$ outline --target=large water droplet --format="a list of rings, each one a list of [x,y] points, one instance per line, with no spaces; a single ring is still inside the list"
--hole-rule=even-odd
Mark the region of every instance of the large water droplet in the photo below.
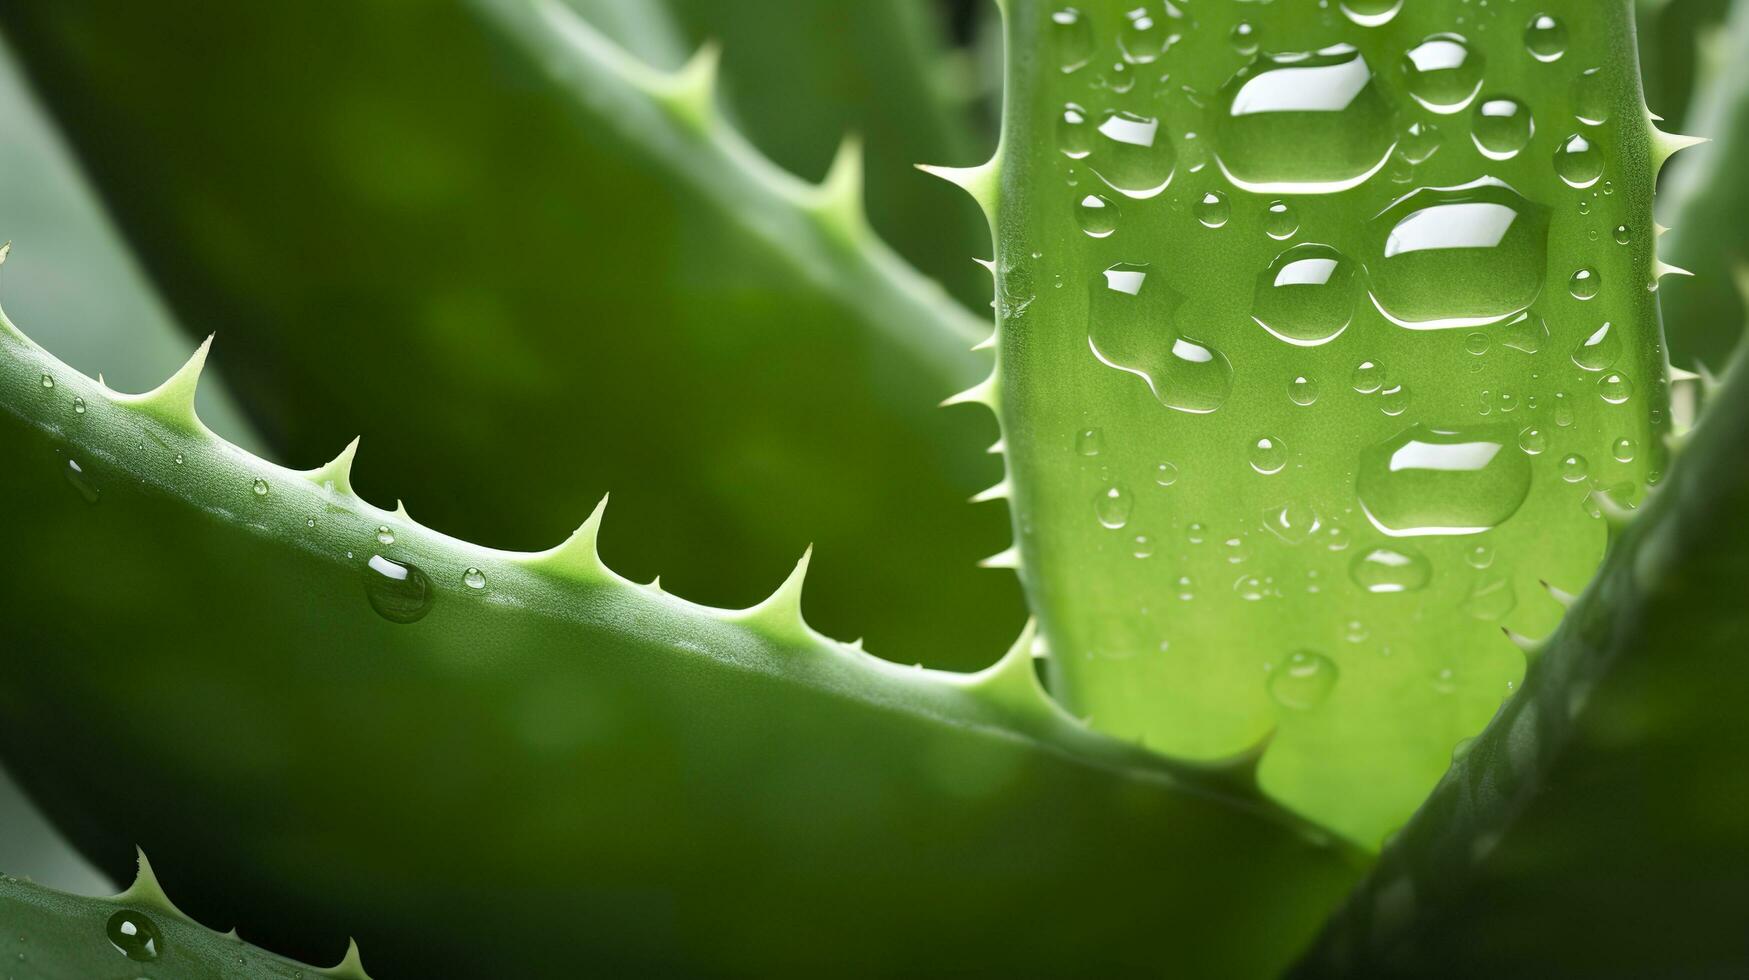
[[[1612,454],[1618,462],[1627,463],[1632,461],[1636,455],[1636,444],[1633,439],[1626,437],[1616,439],[1612,446]]]
[[[1086,235],[1093,238],[1104,238],[1110,236],[1116,230],[1119,213],[1117,205],[1106,197],[1094,194],[1082,196],[1076,207],[1077,218],[1081,228]]]
[[[1528,201],[1501,181],[1486,178],[1459,187],[1419,189],[1397,200],[1373,219],[1372,297],[1382,313],[1398,325],[1415,329],[1469,328],[1493,323],[1527,310],[1542,289],[1545,277],[1549,219],[1547,209]]]
[[[1544,62],[1553,62],[1559,60],[1565,53],[1568,39],[1566,26],[1556,17],[1546,14],[1540,14],[1532,18],[1526,28],[1524,37],[1527,50],[1538,60]]]
[[[1574,298],[1583,301],[1589,301],[1597,296],[1601,288],[1601,276],[1594,270],[1587,267],[1575,271],[1569,281],[1569,291]]]
[[[1338,680],[1339,668],[1328,658],[1313,651],[1297,651],[1290,655],[1285,663],[1271,671],[1268,682],[1268,690],[1273,700],[1282,707],[1298,711],[1312,710],[1325,702]]]
[[[390,560],[380,555],[373,555],[368,561],[365,576],[365,591],[370,605],[379,615],[392,622],[406,624],[421,620],[432,608],[435,596],[430,579],[417,565]]]
[[[1160,29],[1151,12],[1145,7],[1137,7],[1124,14],[1118,37],[1120,52],[1130,64],[1147,64],[1156,60],[1162,52],[1165,42],[1166,32]]]
[[[1363,57],[1352,47],[1341,45],[1313,53],[1265,54],[1235,74],[1221,89],[1221,110],[1216,124],[1217,160],[1226,176],[1243,189],[1266,193],[1329,193],[1356,187],[1384,166],[1395,144],[1392,113]]]
[[[1051,14],[1051,27],[1052,43],[1060,70],[1065,73],[1071,73],[1085,65],[1091,58],[1094,46],[1091,26],[1086,17],[1076,8],[1065,7]]]
[[[1534,134],[1534,121],[1528,108],[1517,100],[1509,97],[1498,97],[1484,100],[1477,106],[1472,124],[1472,138],[1478,149],[1483,155],[1495,160],[1510,159],[1524,148]]]
[[[149,962],[157,959],[163,948],[162,936],[158,926],[144,913],[125,909],[116,912],[107,920],[106,934],[113,945],[129,959],[142,962]]]
[[[1589,188],[1602,176],[1604,165],[1602,150],[1582,135],[1575,134],[1568,137],[1556,152],[1555,165],[1557,173],[1566,184],[1577,189]]]
[[[1483,78],[1484,60],[1480,53],[1473,51],[1465,39],[1455,34],[1439,34],[1428,38],[1407,53],[1402,64],[1412,98],[1424,107],[1436,113],[1451,114],[1462,110],[1479,92]]]
[[[1588,371],[1602,371],[1614,364],[1622,351],[1622,343],[1618,333],[1612,329],[1612,325],[1606,322],[1577,345],[1571,355],[1572,361],[1578,366]]]
[[[1507,450],[1512,431],[1489,426],[1447,431],[1417,424],[1362,454],[1357,477],[1357,492],[1363,510],[1376,528],[1393,537],[1477,533],[1499,526],[1519,509],[1528,494],[1532,470],[1525,455]]]
[[[1176,157],[1170,141],[1163,133],[1158,119],[1121,111],[1107,113],[1097,130],[1103,138],[1090,161],[1091,169],[1109,186],[1130,198],[1145,199],[1158,195],[1169,185],[1174,172]]]
[[[1127,523],[1134,504],[1133,497],[1121,486],[1111,485],[1099,493],[1095,500],[1095,512],[1100,524],[1106,528],[1115,530],[1123,528]]]
[[[466,587],[476,590],[484,589],[487,581],[481,570],[476,567],[468,567],[463,574],[463,582]]]
[[[1602,376],[1598,381],[1598,387],[1599,393],[1603,400],[1611,404],[1622,404],[1630,398],[1632,393],[1632,385],[1625,375],[1613,372]]]
[[[1335,248],[1319,244],[1302,244],[1284,251],[1258,276],[1254,296],[1252,319],[1277,338],[1297,346],[1317,346],[1336,338],[1350,325],[1359,299],[1360,287],[1355,264]]]
[[[1212,412],[1223,406],[1232,386],[1232,368],[1227,358],[1217,350],[1177,333],[1171,326],[1171,314],[1183,300],[1144,265],[1122,263],[1109,268],[1091,283],[1088,334],[1093,353],[1104,364],[1141,377],[1164,406],[1197,415]]]
[[[1425,556],[1411,548],[1388,548],[1380,547],[1357,554],[1350,565],[1351,578],[1361,589],[1374,594],[1386,594],[1412,592],[1423,588],[1431,578],[1431,566]]]

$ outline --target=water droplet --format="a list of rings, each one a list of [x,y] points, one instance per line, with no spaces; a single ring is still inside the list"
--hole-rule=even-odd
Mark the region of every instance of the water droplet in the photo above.
[[[395,543],[395,536],[392,530],[386,525],[379,525],[376,531],[376,539],[379,543],[387,545]]]
[[[1132,64],[1147,64],[1156,60],[1162,52],[1165,41],[1165,32],[1159,30],[1154,18],[1146,7],[1138,7],[1125,13],[1118,39],[1120,51],[1125,60]]]
[[[1114,530],[1123,528],[1127,523],[1133,507],[1133,498],[1124,488],[1112,484],[1098,495],[1095,502],[1096,515],[1101,525]]]
[[[1183,300],[1145,266],[1120,262],[1094,278],[1091,287],[1088,333],[1091,350],[1102,363],[1142,378],[1159,402],[1169,408],[1193,414],[1213,413],[1223,405],[1232,387],[1232,368],[1227,358],[1215,349],[1177,333],[1170,326],[1172,313]]]
[[[82,415],[86,413],[87,409],[86,403],[82,397],[75,397],[73,401],[73,407],[75,414]]]
[[[1574,414],[1567,392],[1557,392],[1554,396],[1554,416],[1557,427],[1570,427],[1574,421]]]
[[[1145,559],[1151,557],[1154,552],[1154,544],[1152,538],[1147,535],[1143,534],[1135,537],[1132,543],[1132,555],[1138,559]]]
[[[1086,235],[1093,238],[1104,238],[1109,236],[1116,230],[1119,212],[1116,204],[1104,196],[1093,194],[1082,196],[1077,205],[1077,217],[1081,228]]]
[[[1557,18],[1547,14],[1539,14],[1530,21],[1525,30],[1525,45],[1530,54],[1538,60],[1546,63],[1557,61],[1564,55],[1567,45],[1567,30],[1564,24]]]
[[[1356,392],[1364,394],[1370,394],[1378,391],[1383,385],[1386,375],[1382,366],[1371,360],[1360,362],[1351,374],[1351,384]]]
[[[1592,68],[1582,72],[1574,81],[1572,97],[1576,118],[1584,124],[1595,126],[1607,122],[1611,114],[1608,87],[1600,68]]]
[[[1602,371],[1614,364],[1621,352],[1622,344],[1619,336],[1610,323],[1606,322],[1577,345],[1571,355],[1572,362],[1586,371]]]
[[[1071,73],[1084,66],[1091,58],[1094,45],[1091,27],[1086,17],[1078,10],[1072,7],[1065,7],[1052,13],[1052,43],[1057,56],[1057,63],[1062,72]]]
[[[1371,222],[1375,262],[1369,262],[1373,300],[1382,312],[1397,325],[1416,329],[1470,328],[1487,325],[1526,311],[1542,290],[1545,277],[1549,220],[1547,209],[1531,203],[1499,180],[1485,178],[1460,187],[1419,189],[1395,201]]]
[[[1196,216],[1200,223],[1209,228],[1219,228],[1225,225],[1229,219],[1231,209],[1227,197],[1219,191],[1205,193],[1196,206]]]
[[[1180,473],[1178,467],[1172,463],[1163,461],[1155,467],[1154,482],[1161,487],[1170,487],[1178,481]]]
[[[1435,429],[1416,424],[1361,454],[1356,488],[1363,511],[1376,528],[1392,536],[1410,536],[1477,533],[1495,527],[1516,513],[1529,492],[1531,469],[1526,456],[1506,451],[1508,430],[1485,426],[1455,430]]]
[[[306,526],[313,529],[316,525],[316,520],[312,517],[310,518],[306,518]]]
[[[74,459],[69,458],[64,474],[67,481],[88,503],[93,504],[97,503],[101,493],[100,489],[92,482],[81,465]]]
[[[1110,187],[1131,198],[1146,199],[1156,196],[1168,186],[1174,173],[1176,158],[1170,140],[1162,137],[1159,119],[1122,111],[1114,111],[1107,114],[1097,129],[1104,140],[1090,159],[1093,172]]]
[[[1632,438],[1622,437],[1615,440],[1612,449],[1612,454],[1617,461],[1624,463],[1630,462],[1635,458],[1637,446]]]
[[[1266,53],[1238,71],[1221,89],[1215,133],[1216,159],[1223,172],[1237,187],[1259,193],[1333,193],[1358,186],[1386,165],[1396,141],[1392,110],[1361,54],[1351,46],[1339,45],[1313,53]]]
[[[1382,26],[1392,20],[1403,6],[1404,0],[1341,0],[1340,9],[1350,20],[1360,26],[1367,27]]]
[[[1229,34],[1230,41],[1235,51],[1242,55],[1247,56],[1255,54],[1259,46],[1259,35],[1257,29],[1247,21],[1239,21],[1232,29]]]
[[[174,464],[180,466],[185,464],[185,456],[181,453],[176,453],[173,458]]]
[[[1535,426],[1530,426],[1523,429],[1519,435],[1519,446],[1526,453],[1530,455],[1538,455],[1547,450],[1548,446],[1548,437],[1544,430]]]
[[[1092,150],[1092,137],[1086,110],[1080,105],[1073,103],[1066,103],[1059,118],[1057,129],[1059,150],[1070,159],[1080,159],[1086,157]]]
[[[1359,644],[1364,642],[1371,637],[1370,629],[1362,620],[1349,620],[1344,627],[1344,637],[1347,642]]]
[[[1451,114],[1460,111],[1472,101],[1480,90],[1483,78],[1484,60],[1480,53],[1471,50],[1466,40],[1457,34],[1438,34],[1428,38],[1407,53],[1402,64],[1412,98],[1425,108],[1436,113]]]
[[[1463,611],[1474,618],[1485,621],[1498,621],[1506,617],[1516,606],[1516,593],[1510,579],[1500,576],[1484,576],[1477,580],[1462,604]]]
[[[1317,401],[1319,393],[1319,387],[1316,381],[1304,376],[1299,376],[1290,381],[1288,385],[1288,392],[1290,399],[1293,403],[1302,407],[1310,406]]]
[[[1479,570],[1489,568],[1494,560],[1494,552],[1492,547],[1485,543],[1477,543],[1466,551],[1465,556],[1466,563]]]
[[[486,578],[478,567],[470,567],[465,570],[462,578],[465,586],[471,589],[478,590],[483,589],[486,584]]]
[[[1207,529],[1205,525],[1200,522],[1192,522],[1186,529],[1186,538],[1189,543],[1195,545],[1202,544],[1206,539]]]
[[[1614,240],[1619,244],[1624,246],[1630,244],[1632,239],[1632,232],[1625,224],[1616,226],[1613,232]]]
[[[418,566],[389,559],[379,555],[374,555],[368,560],[365,576],[365,591],[370,604],[378,614],[392,622],[406,624],[421,620],[432,608],[435,598],[430,580]]]
[[[1575,134],[1568,137],[1556,152],[1555,159],[1556,171],[1564,182],[1572,187],[1581,189],[1590,187],[1601,177],[1604,166],[1602,151],[1582,135]]]
[[[1465,349],[1473,355],[1480,356],[1486,354],[1491,346],[1491,341],[1487,334],[1479,332],[1474,332],[1467,335],[1464,342]]]
[[[1577,483],[1585,480],[1589,472],[1588,462],[1585,457],[1579,454],[1569,454],[1560,461],[1560,475],[1563,480],[1570,483]]]
[[[1611,372],[1598,379],[1598,391],[1604,401],[1611,404],[1622,404],[1630,398],[1632,393],[1632,384],[1623,374]]]
[[[1256,438],[1249,448],[1248,455],[1250,465],[1258,474],[1271,475],[1280,472],[1287,463],[1287,451],[1280,441],[1268,436]]]
[[[1408,127],[1398,149],[1405,160],[1412,165],[1417,165],[1426,161],[1440,148],[1442,142],[1438,129],[1429,123],[1418,121]]]
[[[1268,589],[1263,579],[1257,575],[1245,574],[1235,580],[1234,591],[1242,599],[1249,601],[1258,601],[1266,597],[1268,593]]]
[[[1263,224],[1264,229],[1269,236],[1277,240],[1284,240],[1293,236],[1300,229],[1296,210],[1285,201],[1278,200],[1270,203],[1266,208]]]
[[[1431,565],[1425,557],[1415,549],[1382,547],[1369,550],[1356,555],[1350,566],[1351,577],[1356,584],[1368,593],[1383,594],[1412,592],[1423,588],[1431,578]]]
[[[1303,501],[1294,500],[1264,511],[1263,522],[1266,529],[1288,544],[1298,545],[1322,529],[1323,523],[1316,509]]]
[[[142,962],[149,962],[157,959],[163,948],[163,940],[158,926],[147,916],[140,912],[125,909],[112,914],[106,925],[106,932],[111,943],[129,959]]]
[[[1484,99],[1477,107],[1472,124],[1472,139],[1483,155],[1495,160],[1510,159],[1526,146],[1534,134],[1534,121],[1528,108],[1517,100],[1509,97]]]
[[[1079,455],[1090,457],[1098,456],[1103,448],[1103,439],[1102,430],[1095,428],[1089,428],[1080,431],[1077,435],[1076,442],[1076,450]]]
[[[55,386],[55,380],[47,373],[41,375],[41,386],[45,389],[53,389]]]
[[[264,497],[269,493],[270,487],[266,480],[256,478],[252,484],[252,490],[255,495],[259,497]]]
[[[1574,298],[1583,301],[1588,301],[1596,297],[1600,291],[1601,285],[1601,277],[1596,271],[1590,268],[1581,268],[1574,272],[1569,281],[1569,291]]]
[[[1297,711],[1313,710],[1326,701],[1337,682],[1339,671],[1333,661],[1318,653],[1303,650],[1292,653],[1283,664],[1269,673],[1268,690],[1273,700],[1282,707]]]
[[[1602,193],[1606,196],[1614,195],[1614,186],[1612,182],[1606,179],[1601,186]]]
[[[1402,414],[1407,410],[1410,400],[1409,392],[1406,386],[1399,384],[1385,387],[1380,393],[1380,409],[1385,415],[1394,417]]]
[[[1550,336],[1545,320],[1531,313],[1522,313],[1508,321],[1501,330],[1501,343],[1505,346],[1529,354],[1538,354]]]
[[[1361,291],[1355,263],[1334,248],[1319,244],[1301,244],[1283,252],[1257,277],[1252,314],[1254,321],[1280,340],[1298,346],[1309,347],[1326,343],[1344,332],[1352,321]]]

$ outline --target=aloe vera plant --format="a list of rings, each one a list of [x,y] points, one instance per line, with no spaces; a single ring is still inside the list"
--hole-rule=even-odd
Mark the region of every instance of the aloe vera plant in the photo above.
[[[1678,573],[1721,521],[1739,537],[1741,384],[1731,379],[1687,441],[1696,376],[1666,371],[1653,181],[1685,139],[1658,130],[1643,103],[1629,0],[1516,3],[1005,2],[1001,137],[988,163],[962,165],[966,109],[916,77],[902,102],[948,161],[924,168],[969,191],[994,241],[994,334],[881,240],[883,230],[930,272],[966,227],[876,152],[868,181],[893,207],[865,211],[860,150],[848,140],[818,185],[793,177],[742,136],[717,90],[714,47],[681,63],[681,32],[723,13],[712,6],[481,0],[412,12],[397,3],[172,12],[92,2],[0,4],[0,22],[182,320],[221,333],[213,359],[276,452],[313,468],[282,467],[213,434],[193,409],[211,341],[160,387],[130,395],[84,375],[0,319],[0,426],[13,578],[0,697],[0,756],[70,840],[119,879],[149,852],[161,870],[110,901],[0,881],[0,922],[19,928],[39,976],[84,976],[146,962],[175,975],[290,975],[303,967],[201,928],[230,926],[267,950],[328,962],[356,935],[377,975],[963,974],[1367,975],[1526,968],[1524,935],[1486,912],[1490,889],[1551,890],[1573,875],[1549,835],[1585,818],[1544,788],[1609,767],[1624,713],[1694,707],[1692,674],[1645,664],[1651,626],[1681,615],[1696,665],[1717,661],[1744,636],[1718,572]],[[934,51],[919,4],[810,6],[827,23],[874,24],[841,39],[855,64],[925,66]],[[1000,575],[969,568],[1000,520],[1006,500],[1013,544],[984,564],[1015,569],[1036,624],[1021,629]],[[285,187],[303,184],[372,218],[348,241]],[[945,508],[988,468],[986,420],[929,406],[986,404],[1001,430],[981,507]],[[1690,836],[1691,866],[1742,839],[1731,822]],[[764,599],[747,584],[786,546],[801,563]],[[222,40],[211,59],[173,57],[188,22]],[[1718,168],[1689,180],[1691,202],[1737,193]],[[613,487],[563,544],[534,541]],[[1711,729],[1699,725],[1650,758],[1678,759]],[[747,43],[805,44],[825,32],[773,30]],[[1739,967],[1725,941],[1688,965]],[[809,57],[807,77],[825,84],[841,59]],[[782,152],[783,121],[749,127]],[[1635,664],[1662,694],[1637,698]],[[334,975],[363,973],[355,946]]]

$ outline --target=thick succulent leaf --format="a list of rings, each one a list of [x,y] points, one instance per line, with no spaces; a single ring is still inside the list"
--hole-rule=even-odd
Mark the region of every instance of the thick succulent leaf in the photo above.
[[[356,946],[349,946],[342,961],[330,969],[317,968],[284,958],[242,941],[235,932],[220,935],[184,916],[163,892],[148,862],[141,854],[138,874],[129,890],[110,898],[90,898],[52,890],[22,879],[0,874],[0,949],[5,951],[6,975],[13,980],[75,980],[149,973],[181,980],[224,980],[243,976],[252,980],[302,980],[309,977],[330,977],[339,980],[369,980]]]
[[[1393,843],[1301,970],[1307,976],[1723,977],[1741,975],[1746,954],[1741,911],[1749,902],[1749,789],[1741,765],[1749,746],[1740,706],[1749,698],[1749,614],[1742,588],[1749,575],[1749,540],[1741,516],[1749,506],[1749,356],[1739,355],[1727,382],[1658,491],[1639,515],[1619,514],[1621,538],[1608,563],[1526,677],[1525,688],[1465,750],[1428,802]]]
[[[1524,657],[1511,635],[1546,636],[1562,612],[1537,582],[1581,590],[1603,553],[1607,530],[1590,497],[1600,487],[1630,506],[1662,470],[1665,386],[1654,294],[1653,174],[1678,143],[1651,128],[1640,99],[1628,0],[1550,0],[1535,11],[1509,4],[1174,4],[1137,12],[1116,1],[1076,5],[1016,0],[1009,9],[1010,90],[1002,150],[989,167],[955,175],[987,205],[997,232],[1000,311],[997,373],[969,396],[994,405],[1004,428],[1022,577],[1049,643],[1053,690],[1097,726],[1182,758],[1223,759],[1265,743],[1258,779],[1271,796],[1370,848],[1403,822],[1447,768],[1453,744],[1480,729],[1520,678]]]
[[[1023,615],[1013,581],[972,567],[1004,542],[1000,509],[963,506],[996,469],[988,422],[932,408],[984,368],[968,348],[985,328],[877,241],[862,223],[854,152],[821,189],[771,166],[712,112],[707,56],[679,76],[660,75],[625,55],[557,2],[407,3],[377,0],[331,6],[74,3],[0,3],[0,17],[149,267],[190,329],[223,332],[238,389],[278,447],[307,459],[362,433],[372,446],[358,483],[384,499],[400,496],[431,525],[500,546],[529,548],[557,538],[606,490],[623,500],[621,527],[602,543],[617,568],[707,602],[744,605],[810,541],[822,548],[810,612],[827,632],[900,646],[933,663],[953,664],[1012,635]]]
[[[784,169],[813,179],[825,175],[834,156],[840,132],[859,133],[866,150],[868,220],[879,235],[932,278],[945,284],[966,303],[981,310],[990,300],[990,279],[969,261],[969,256],[989,254],[988,238],[981,215],[961,194],[915,170],[917,161],[968,165],[987,152],[972,105],[951,71],[937,0],[740,0],[669,0],[694,43],[718,42],[723,48],[723,93],[737,127]]]
[[[977,972],[1270,976],[1292,958],[1358,875],[1360,857],[1246,793],[1248,773],[1180,765],[1083,728],[1044,696],[1026,634],[994,668],[966,676],[892,664],[818,635],[800,618],[802,568],[762,604],[738,612],[702,607],[610,573],[596,552],[600,510],[565,544],[541,554],[489,550],[444,536],[356,497],[349,478],[353,449],[314,471],[276,467],[212,438],[192,414],[192,396],[205,352],[147,396],[116,395],[65,367],[2,323],[0,343],[0,502],[25,519],[9,530],[9,574],[32,589],[13,590],[0,618],[0,751],[22,781],[100,866],[124,869],[137,843],[156,857],[179,904],[198,919],[236,921],[245,935],[289,953],[331,953],[353,932],[385,975],[905,975]]]
[[[1670,325],[1671,361],[1681,368],[1718,368],[1728,359],[1747,319],[1742,295],[1743,269],[1749,265],[1749,230],[1742,219],[1749,210],[1749,183],[1742,178],[1749,161],[1749,3],[1739,2],[1732,9],[1728,30],[1719,37],[1718,77],[1695,103],[1693,130],[1715,142],[1684,156],[1673,169],[1665,189],[1667,206],[1660,209],[1661,219],[1672,227],[1660,246],[1672,263],[1695,275],[1666,281],[1660,292],[1666,322]]]

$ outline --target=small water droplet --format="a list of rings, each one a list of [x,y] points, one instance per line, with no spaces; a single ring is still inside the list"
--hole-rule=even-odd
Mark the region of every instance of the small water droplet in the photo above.
[[[1554,396],[1554,417],[1556,425],[1563,428],[1571,426],[1574,421],[1574,412],[1568,394],[1564,392],[1557,392]]]
[[[382,617],[396,623],[407,624],[421,620],[430,610],[436,598],[429,578],[417,565],[388,559],[379,554],[369,558],[365,575],[365,591],[370,605]]]
[[[1574,364],[1588,371],[1603,371],[1615,363],[1621,352],[1622,346],[1621,339],[1610,323],[1606,322],[1583,340],[1572,350],[1571,359]]]
[[[1351,377],[1352,386],[1357,393],[1370,394],[1378,391],[1383,385],[1385,378],[1385,372],[1382,366],[1372,360],[1368,360],[1360,363],[1353,371]]]
[[[1094,45],[1091,27],[1086,17],[1076,8],[1064,7],[1051,14],[1051,26],[1052,43],[1057,56],[1057,63],[1062,72],[1071,73],[1082,67],[1091,59]]]
[[[142,962],[149,962],[157,959],[163,948],[163,940],[158,926],[147,916],[140,912],[125,909],[112,914],[106,925],[106,932],[111,943],[129,959]]]
[[[1411,96],[1425,108],[1437,113],[1449,114],[1461,111],[1479,92],[1483,80],[1484,60],[1480,53],[1471,50],[1467,41],[1458,34],[1438,34],[1429,37],[1407,53],[1402,63]]]
[[[1516,593],[1510,579],[1498,575],[1479,577],[1462,604],[1463,611],[1473,618],[1485,621],[1498,621],[1506,617],[1516,606]]]
[[[1585,457],[1579,454],[1569,454],[1560,461],[1560,474],[1562,479],[1569,483],[1578,483],[1583,481],[1588,477],[1589,469],[1588,462]]]
[[[463,574],[463,582],[468,588],[476,590],[483,589],[486,584],[486,578],[478,567],[468,567]]]
[[[1118,37],[1120,52],[1127,62],[1134,64],[1148,64],[1156,60],[1162,52],[1165,42],[1165,32],[1159,29],[1150,11],[1145,7],[1137,7],[1125,13]]]
[[[1469,548],[1465,554],[1466,563],[1479,570],[1490,568],[1494,560],[1494,549],[1486,543],[1478,543]]]
[[[1403,414],[1409,406],[1410,400],[1410,395],[1406,385],[1396,384],[1384,388],[1380,392],[1380,409],[1385,415],[1395,417]]]
[[[1142,534],[1134,537],[1132,544],[1132,555],[1138,559],[1145,559],[1151,557],[1154,553],[1154,543],[1150,536]]]
[[[1264,510],[1263,522],[1266,529],[1288,544],[1298,545],[1322,529],[1323,523],[1316,509],[1310,504],[1300,500],[1293,500],[1276,507]]]
[[[1229,38],[1235,51],[1242,55],[1249,56],[1255,54],[1259,46],[1259,33],[1255,27],[1247,21],[1239,21],[1230,31]]]
[[[67,481],[88,503],[93,504],[97,503],[101,493],[100,489],[92,482],[82,466],[74,459],[69,458],[64,474]]]
[[[1204,194],[1195,209],[1198,221],[1207,228],[1219,228],[1225,225],[1229,219],[1231,208],[1227,198],[1222,192],[1212,191]]]
[[[1617,461],[1625,463],[1631,462],[1635,458],[1637,446],[1632,438],[1622,437],[1615,440],[1612,449],[1612,454]]]
[[[1089,155],[1092,148],[1092,135],[1086,110],[1080,105],[1073,103],[1066,103],[1059,118],[1057,130],[1059,150],[1070,159],[1081,159]]]
[[[179,466],[184,465],[185,461],[185,458],[183,454],[179,452],[174,455],[173,460],[175,464]]]
[[[1616,226],[1613,232],[1614,240],[1619,244],[1624,246],[1630,244],[1632,240],[1632,232],[1625,224]]]
[[[1285,467],[1287,460],[1287,451],[1280,441],[1271,437],[1263,436],[1254,440],[1248,451],[1249,463],[1258,474],[1271,475],[1279,472]]]
[[[1362,620],[1349,620],[1344,627],[1344,637],[1347,642],[1354,643],[1364,643],[1371,635],[1370,629]]]
[[[1535,426],[1530,426],[1523,429],[1519,435],[1519,446],[1526,453],[1530,455],[1538,455],[1547,450],[1548,446],[1548,437],[1544,430]]]
[[[269,484],[264,479],[256,478],[252,484],[252,491],[256,496],[261,497],[268,495],[270,488]]]
[[[1090,194],[1082,197],[1076,206],[1077,218],[1083,232],[1090,237],[1098,239],[1108,237],[1115,232],[1119,215],[1118,205],[1102,195]]]
[[[75,397],[73,401],[73,408],[76,415],[83,415],[87,412],[87,407],[86,403],[82,397]]]
[[[1234,584],[1234,591],[1242,599],[1249,601],[1260,601],[1268,595],[1268,588],[1262,578],[1255,575],[1247,574],[1239,577]]]
[[[1508,97],[1484,99],[1477,107],[1472,124],[1472,138],[1478,149],[1483,155],[1495,160],[1510,159],[1523,149],[1534,135],[1535,125],[1529,109],[1516,99]]]
[[[1292,237],[1299,230],[1299,222],[1296,209],[1284,200],[1274,200],[1266,208],[1263,224],[1264,229],[1269,236],[1277,240],[1284,240]]]
[[[316,520],[312,517],[306,519],[305,523],[307,528],[311,528],[313,529],[316,525]]]
[[[1567,45],[1567,29],[1559,19],[1547,14],[1539,14],[1531,19],[1525,30],[1524,40],[1528,52],[1539,61],[1547,63],[1557,61],[1564,55]]]
[[[1583,301],[1589,301],[1597,296],[1601,288],[1601,276],[1595,270],[1588,267],[1583,267],[1574,272],[1569,281],[1569,291],[1574,298]]]
[[[1319,393],[1319,387],[1316,381],[1308,377],[1300,376],[1291,380],[1288,385],[1288,393],[1291,401],[1295,404],[1302,407],[1311,406],[1317,401]]]
[[[1579,73],[1573,84],[1572,97],[1576,118],[1584,124],[1595,126],[1607,122],[1611,115],[1610,106],[1610,93],[1600,68],[1592,68]]]
[[[395,536],[392,530],[386,525],[379,525],[376,531],[376,539],[379,543],[387,545],[395,543]]]
[[[1190,544],[1199,545],[1206,541],[1207,530],[1206,525],[1200,522],[1193,522],[1186,527],[1186,539]]]
[[[1154,482],[1161,487],[1170,487],[1178,481],[1180,474],[1179,469],[1174,463],[1162,461],[1155,467]]]
[[[1096,497],[1095,504],[1096,515],[1101,525],[1108,529],[1121,529],[1126,525],[1133,508],[1133,499],[1127,490],[1117,485],[1110,485]]]
[[[1619,373],[1612,372],[1605,375],[1598,380],[1598,388],[1599,394],[1604,401],[1611,404],[1622,404],[1630,398],[1632,393],[1632,384],[1625,376]]]
[[[1270,672],[1267,688],[1273,700],[1282,707],[1297,711],[1313,710],[1325,702],[1337,683],[1339,672],[1335,664],[1328,658],[1316,652],[1301,650],[1291,654],[1283,664]]]
[[[1555,160],[1556,171],[1563,181],[1571,187],[1581,189],[1588,188],[1597,182],[1605,168],[1602,150],[1583,135],[1575,134],[1568,137],[1556,151]]]
[[[1431,578],[1431,567],[1428,561],[1420,552],[1407,548],[1379,547],[1357,554],[1350,566],[1351,577],[1359,587],[1371,594],[1384,594],[1412,592],[1423,588]]]

